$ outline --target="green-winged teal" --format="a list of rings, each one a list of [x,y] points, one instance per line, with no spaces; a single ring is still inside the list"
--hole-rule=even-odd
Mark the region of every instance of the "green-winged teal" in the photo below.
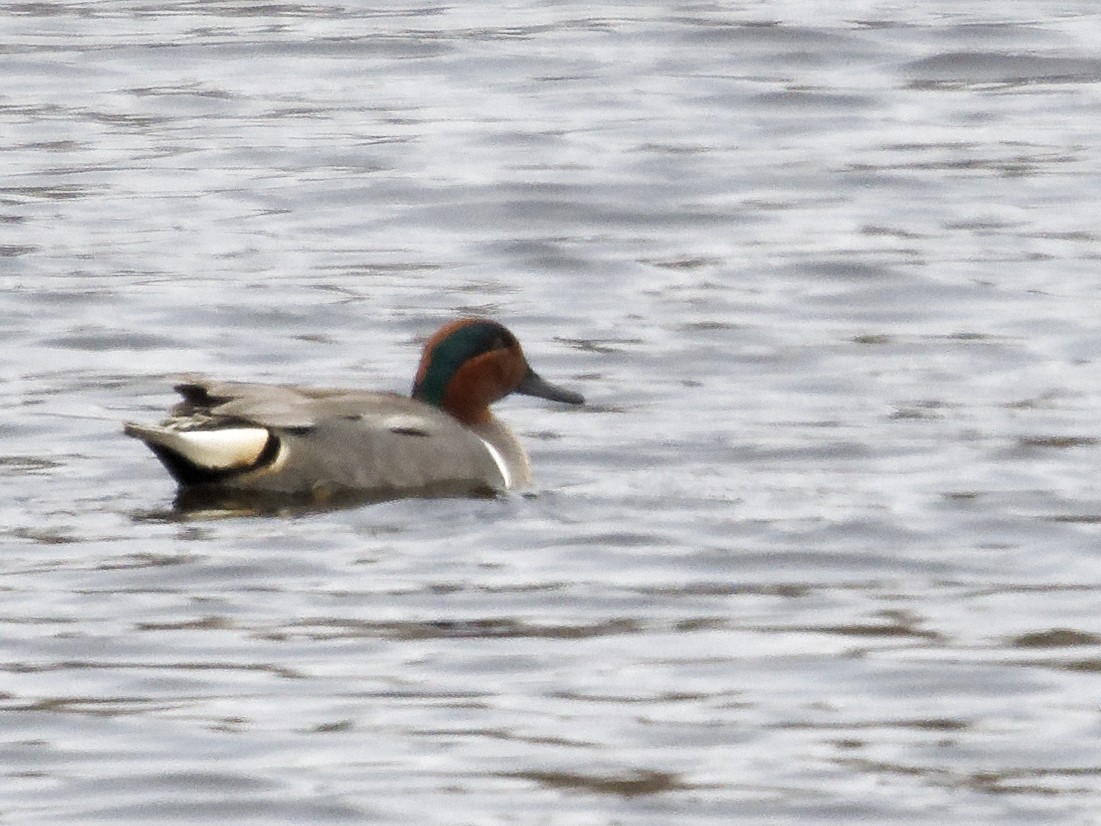
[[[583,403],[583,396],[547,383],[531,369],[514,334],[494,321],[467,318],[443,326],[426,343],[410,399],[396,394],[189,379],[175,387],[184,397],[161,425],[125,423],[124,432],[145,442],[183,488],[316,496],[351,493],[385,496],[520,488],[531,483],[528,455],[515,435],[489,411],[489,405],[514,392],[576,405]]]

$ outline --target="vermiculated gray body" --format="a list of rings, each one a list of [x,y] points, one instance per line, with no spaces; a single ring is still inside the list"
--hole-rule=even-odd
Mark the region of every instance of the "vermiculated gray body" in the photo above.
[[[511,433],[498,422],[472,430],[441,410],[424,403],[392,394],[220,382],[193,379],[176,387],[185,397],[162,425],[127,424],[125,432],[146,442],[182,487],[206,486],[281,494],[324,494],[344,491],[409,493],[446,487],[500,490],[528,481],[526,455]],[[204,437],[238,427],[243,435],[266,430],[267,442],[255,455],[229,466],[203,450]]]

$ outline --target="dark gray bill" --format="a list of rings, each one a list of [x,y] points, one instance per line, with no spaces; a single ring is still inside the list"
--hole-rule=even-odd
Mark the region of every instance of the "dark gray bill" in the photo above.
[[[514,392],[546,399],[576,405],[584,404],[584,398],[579,394],[554,385],[544,380],[530,369],[526,376]]]

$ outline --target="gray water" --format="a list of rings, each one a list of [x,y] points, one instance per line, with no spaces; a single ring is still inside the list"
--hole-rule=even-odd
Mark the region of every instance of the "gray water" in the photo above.
[[[6,823],[762,824],[1101,823],[1100,429],[1101,20],[1094,2],[830,3],[296,3],[65,1],[0,5],[0,821]],[[317,513],[217,518],[174,511],[171,480],[119,422],[156,418],[171,401],[171,374],[408,390],[423,337],[459,313],[491,314],[516,331],[537,371],[589,397],[581,410],[510,398],[498,410],[527,441],[538,479],[533,492],[492,500],[404,501]]]

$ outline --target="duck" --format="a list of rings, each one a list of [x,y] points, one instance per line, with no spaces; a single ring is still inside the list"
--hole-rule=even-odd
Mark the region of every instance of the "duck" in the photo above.
[[[515,392],[573,406],[584,404],[584,396],[546,381],[531,368],[516,336],[500,323],[486,318],[460,318],[441,327],[426,341],[409,397],[387,392],[219,381],[188,375],[173,388],[183,397],[164,421],[154,424],[124,422],[123,433],[144,442],[176,481],[180,491],[216,491],[324,498],[344,493],[382,499],[410,496],[489,494],[524,488],[533,483],[530,459],[518,437],[490,411],[490,405]]]

